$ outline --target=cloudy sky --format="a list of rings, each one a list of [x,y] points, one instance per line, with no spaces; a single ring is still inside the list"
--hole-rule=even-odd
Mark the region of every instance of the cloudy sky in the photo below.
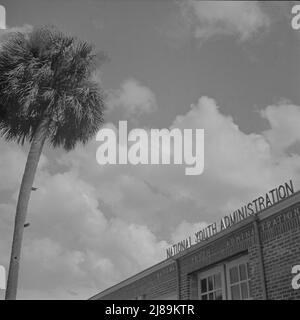
[[[7,31],[1,31],[0,35],[11,30],[27,30],[36,25],[52,24],[67,32],[94,43],[96,48],[107,52],[111,60],[96,74],[108,93],[108,107],[105,125],[118,131],[118,120],[129,120],[129,128],[205,128],[205,170],[201,176],[184,176],[184,166],[146,165],[142,166],[118,165],[98,166],[95,153],[100,144],[94,139],[85,147],[79,146],[70,153],[45,147],[41,160],[35,183],[38,190],[32,194],[28,215],[29,227],[25,229],[18,298],[27,299],[75,299],[86,298],[166,258],[165,248],[209,223],[214,221],[279,184],[292,178],[296,189],[300,188],[300,156],[299,31],[291,30],[291,2],[186,1],[112,0],[1,0],[7,11]],[[0,139],[0,264],[8,267],[16,200],[28,149]]]

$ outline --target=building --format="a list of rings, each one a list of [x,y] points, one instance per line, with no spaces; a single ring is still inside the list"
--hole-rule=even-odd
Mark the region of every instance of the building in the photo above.
[[[221,299],[225,300],[236,299],[300,299],[300,281],[298,287],[293,287],[292,282],[296,275],[292,273],[292,268],[300,264],[300,192],[298,191],[254,214],[213,235],[207,239],[189,247],[184,250],[112,287],[107,289],[91,298],[95,300],[155,299],[165,300],[172,299],[188,300],[193,299]]]

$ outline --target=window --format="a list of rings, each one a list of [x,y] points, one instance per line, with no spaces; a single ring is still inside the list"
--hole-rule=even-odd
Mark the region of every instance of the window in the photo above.
[[[249,262],[244,258],[239,259],[227,264],[227,275],[228,289],[229,299],[236,300],[246,300],[250,299],[250,288],[249,284],[250,280],[249,271]]]
[[[224,288],[225,290],[224,281],[224,274],[221,266],[213,269],[206,272],[200,274],[198,280],[198,286],[199,298],[202,300],[224,300],[225,298],[225,293]]]
[[[197,277],[198,279],[198,298],[202,300],[247,300],[251,299],[250,292],[250,282],[249,269],[248,256],[242,257],[215,267],[207,271],[199,273]]]

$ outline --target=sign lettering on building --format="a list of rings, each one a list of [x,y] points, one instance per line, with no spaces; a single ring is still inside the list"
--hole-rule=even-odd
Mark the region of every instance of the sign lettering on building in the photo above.
[[[294,194],[294,189],[292,179],[290,181],[278,186],[278,187],[271,190],[263,196],[257,198],[241,207],[230,214],[223,217],[219,222],[220,223],[215,222],[200,230],[194,233],[194,237],[189,236],[189,237],[173,245],[166,249],[167,259],[187,249],[200,242],[207,240],[221,231],[227,229],[250,216],[270,207],[276,203]]]

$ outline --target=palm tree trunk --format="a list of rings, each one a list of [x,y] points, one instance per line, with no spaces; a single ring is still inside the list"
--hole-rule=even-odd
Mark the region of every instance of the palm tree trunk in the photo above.
[[[20,188],[15,218],[13,239],[10,262],[5,300],[15,300],[17,293],[18,277],[22,242],[24,227],[26,220],[27,210],[35,175],[45,140],[46,134],[43,124],[42,122],[37,129],[31,144]]]

